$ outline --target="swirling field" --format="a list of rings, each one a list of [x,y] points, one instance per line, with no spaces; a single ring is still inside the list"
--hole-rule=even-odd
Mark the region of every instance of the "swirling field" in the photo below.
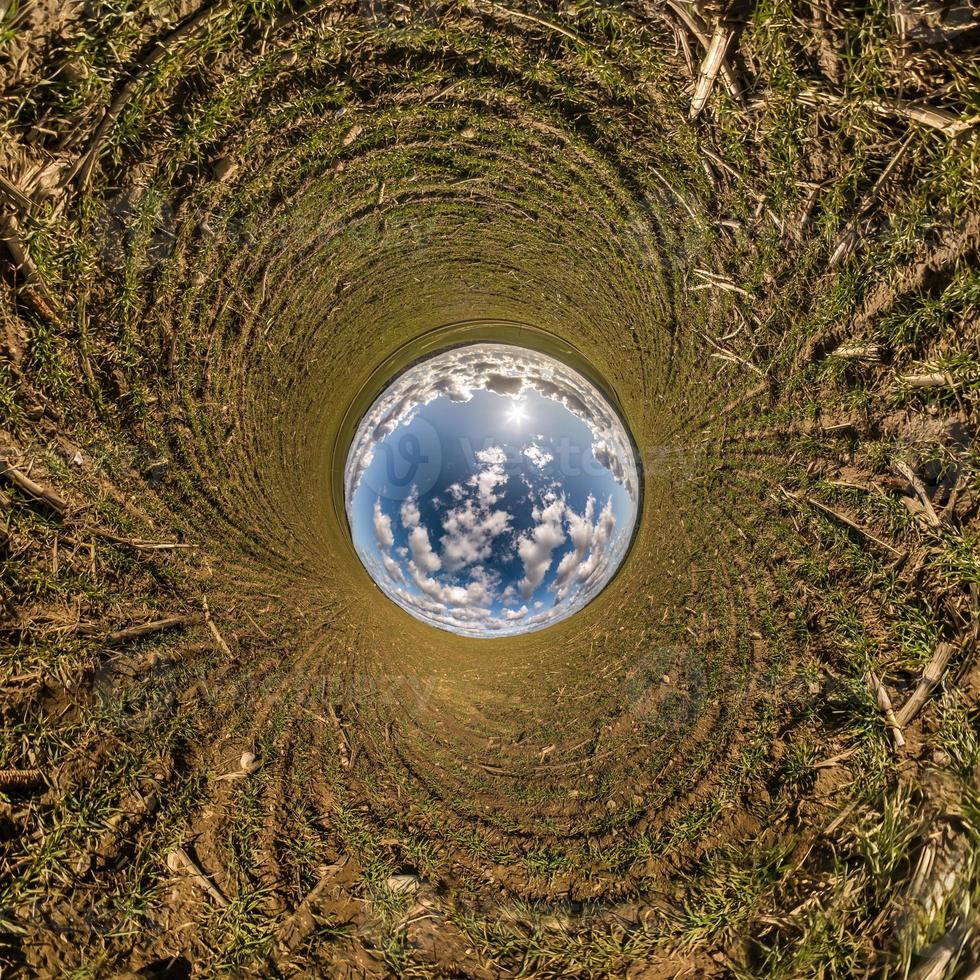
[[[976,960],[980,830],[977,638],[980,583],[976,425],[980,370],[976,23],[967,7],[788,2],[444,3],[99,0],[82,5],[8,4],[0,22],[0,181],[6,249],[0,401],[3,500],[0,956],[15,973],[80,977],[222,975],[965,977]],[[619,402],[643,463],[643,511],[631,554],[611,586],[580,614],[538,634],[481,642],[425,627],[381,596],[354,555],[343,511],[342,466],[356,422],[388,370],[451,337],[519,341],[523,329],[585,364]]]

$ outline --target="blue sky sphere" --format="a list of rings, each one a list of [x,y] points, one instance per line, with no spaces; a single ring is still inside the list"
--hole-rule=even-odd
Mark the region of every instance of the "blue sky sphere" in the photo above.
[[[506,636],[542,629],[577,612],[602,591],[626,555],[637,517],[639,475],[631,440],[620,417],[598,389],[572,368],[544,354],[507,344],[473,344],[441,352],[407,370],[389,385],[362,419],[348,455],[345,473],[346,508],[354,546],[365,567],[385,594],[414,616],[437,627],[468,636]]]

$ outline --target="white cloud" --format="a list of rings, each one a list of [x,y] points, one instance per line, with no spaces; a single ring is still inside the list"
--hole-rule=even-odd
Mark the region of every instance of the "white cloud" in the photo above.
[[[622,448],[611,444],[607,438],[602,438],[593,441],[592,449],[593,455],[598,463],[610,471],[618,483],[627,487],[629,479],[626,473],[625,458],[622,454]]]
[[[382,553],[382,560],[387,573],[394,581],[408,585],[403,571],[399,563],[387,553]]]
[[[489,508],[499,500],[500,494],[495,493],[496,489],[507,482],[507,475],[505,470],[506,460],[506,455],[502,447],[490,447],[476,453],[476,460],[483,465],[468,481],[469,486],[476,488],[478,503],[483,508]]]
[[[500,572],[487,570],[479,555],[489,555],[494,538],[509,529],[511,518],[502,511],[480,508],[472,497],[452,517],[460,524],[450,541],[452,558],[469,571],[465,577],[446,570],[446,562],[432,550],[428,529],[416,517],[412,501],[402,504],[402,516],[410,545],[393,551],[407,561],[404,566],[390,555],[394,540],[391,520],[381,509],[380,500],[375,501],[373,526],[385,577],[377,579],[382,588],[403,607],[455,632],[488,635],[509,633],[546,626],[585,604],[601,590],[616,556],[626,548],[615,536],[616,522],[611,495],[597,517],[595,497],[590,496],[582,513],[576,513],[563,499],[551,497],[533,510],[534,527],[513,541],[524,567],[524,578],[500,590]],[[567,542],[571,545],[558,564],[550,589],[555,595],[555,603],[547,608],[540,599],[517,607],[520,594],[528,601],[547,576],[555,552]],[[378,577],[383,569],[374,564]],[[435,575],[441,571],[450,579]],[[498,601],[499,613],[492,611]]]
[[[399,564],[390,554],[390,550],[395,542],[390,519],[381,509],[380,499],[376,499],[373,510],[373,525],[375,537],[385,570],[392,580],[402,583],[407,584],[404,574]]]
[[[408,543],[413,563],[423,574],[428,575],[439,570],[442,566],[441,560],[432,548],[427,528],[421,525],[421,517],[418,505],[418,488],[413,487],[410,496],[403,501],[400,508],[401,524],[408,532]],[[405,549],[398,549],[401,554]]]
[[[461,486],[455,496],[459,504],[444,515],[442,526],[445,533],[440,539],[443,561],[448,572],[457,572],[469,565],[484,561],[491,557],[495,540],[510,528],[511,515],[503,510],[493,508],[501,496],[494,491],[507,479],[505,471],[506,455],[501,447],[489,447],[476,453],[476,461],[483,465],[467,482],[466,486],[476,492],[466,500],[466,490]]]
[[[391,520],[381,509],[380,499],[376,499],[374,504],[373,515],[373,523],[376,540],[379,548],[383,553],[387,553],[394,544],[394,538],[391,526]]]
[[[502,447],[496,446],[492,446],[476,452],[476,459],[485,466],[496,467],[501,467],[505,465],[507,460],[506,452]]]
[[[548,464],[554,460],[553,454],[543,449],[536,444],[532,444],[523,450],[523,455],[531,461],[531,463],[539,469],[543,469]]]
[[[410,529],[418,526],[420,521],[420,514],[418,506],[418,492],[416,487],[413,487],[411,496],[401,503],[400,514],[402,522],[404,528]]]
[[[589,495],[584,513],[579,515],[569,508],[565,508],[569,534],[573,548],[564,555],[557,568],[553,586],[557,601],[561,601],[574,583],[574,576],[593,540],[593,519],[595,503],[594,497]]]
[[[409,545],[414,563],[424,574],[430,574],[442,568],[442,561],[432,549],[427,528],[416,524],[409,533]]]
[[[576,596],[594,594],[605,580],[610,561],[609,546],[615,530],[616,522],[611,495],[594,525],[592,523],[595,501],[590,495],[584,514],[580,516],[569,511],[570,536],[575,547],[565,555],[560,563],[551,589],[555,592],[556,602],[560,602],[576,588]]]
[[[440,539],[442,550],[442,559],[448,572],[456,572],[469,565],[486,560],[491,556],[494,540],[510,528],[511,516],[505,511],[497,509],[492,511],[477,506],[472,499],[449,511],[443,520],[443,528],[446,533]]]
[[[593,453],[603,466],[607,466],[633,499],[637,496],[637,471],[631,442],[620,420],[598,389],[570,367],[546,355],[505,344],[473,344],[446,351],[404,373],[379,397],[359,426],[345,473],[348,503],[373,457],[374,446],[401,425],[410,421],[419,407],[446,395],[456,402],[468,402],[475,391],[484,390],[515,398],[529,388],[558,402],[588,425],[592,433]]]
[[[524,599],[529,598],[542,582],[551,564],[553,551],[565,542],[565,535],[562,529],[562,518],[565,504],[558,499],[543,509],[535,509],[531,515],[538,523],[529,532],[521,537],[518,546],[518,553],[524,566],[525,574],[518,584]]]
[[[427,576],[415,565],[414,561],[409,561],[409,569],[413,580],[420,590],[442,606],[466,606],[480,608],[482,616],[489,616],[490,610],[486,605],[490,598],[486,584],[483,580],[475,580],[463,586],[442,583],[435,579]]]

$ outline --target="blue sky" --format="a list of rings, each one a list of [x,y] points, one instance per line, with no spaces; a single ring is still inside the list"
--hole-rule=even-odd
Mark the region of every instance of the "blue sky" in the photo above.
[[[619,480],[608,466],[612,446],[629,445],[625,430],[612,432],[607,415],[598,439],[592,416],[581,411],[598,393],[585,379],[544,355],[522,352],[539,374],[553,364],[560,367],[538,383],[551,397],[524,383],[532,370],[512,355],[495,365],[492,345],[480,345],[471,362],[496,391],[472,383],[455,386],[426,402],[412,404],[412,372],[397,380],[402,389],[368,413],[352,448],[349,472],[360,461],[356,483],[348,483],[348,511],[356,551],[383,591],[414,615],[439,627],[471,635],[497,636],[541,628],[578,610],[601,591],[625,553],[636,517],[634,459],[618,462]],[[415,368],[425,380],[420,390],[432,396],[432,361]]]

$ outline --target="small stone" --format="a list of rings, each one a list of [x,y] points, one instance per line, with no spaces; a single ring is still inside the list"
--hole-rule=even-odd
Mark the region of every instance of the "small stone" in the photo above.
[[[460,135],[465,139],[469,140],[475,138],[477,134],[475,128],[471,126],[464,126],[460,131]]]
[[[247,751],[242,753],[240,760],[240,768],[244,771],[250,770],[256,761],[256,757],[254,753]]]
[[[618,805],[614,799],[609,799],[606,804],[606,808],[609,812],[613,812],[618,809]]]
[[[661,683],[670,685],[671,679],[668,674],[664,674],[661,678]]]
[[[207,280],[207,276],[200,270],[196,270],[191,277],[191,282],[194,287],[202,287]]]
[[[71,59],[63,64],[60,71],[61,75],[66,81],[77,84],[85,81],[89,76],[89,72],[87,64],[81,59]]]
[[[225,156],[217,159],[212,162],[212,171],[216,180],[223,182],[232,178],[238,169],[238,164],[229,157]]]
[[[364,127],[359,124],[355,124],[347,132],[342,141],[342,146],[346,147],[352,144],[364,131]]]
[[[421,887],[421,880],[418,875],[410,874],[398,874],[390,877],[386,883],[388,890],[394,893],[403,893],[410,894],[415,892]]]

